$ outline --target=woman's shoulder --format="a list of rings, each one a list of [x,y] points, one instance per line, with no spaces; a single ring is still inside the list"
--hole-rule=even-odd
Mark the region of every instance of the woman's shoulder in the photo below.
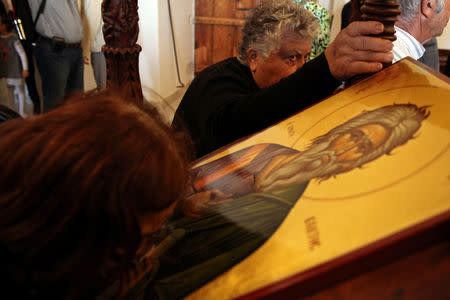
[[[212,73],[218,71],[223,71],[231,68],[231,69],[239,67],[240,64],[236,57],[231,57],[223,60],[210,65],[201,71],[199,74],[210,73]]]
[[[211,65],[202,70],[195,78],[202,81],[207,80],[214,80],[218,79],[223,80],[229,79],[232,80],[233,78],[236,79],[247,81],[247,77],[250,75],[251,76],[249,68],[238,61],[236,57],[231,57]]]

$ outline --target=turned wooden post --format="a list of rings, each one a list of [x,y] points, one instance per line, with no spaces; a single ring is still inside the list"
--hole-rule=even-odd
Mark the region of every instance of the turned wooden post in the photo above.
[[[361,14],[362,12],[361,18],[362,20],[373,21],[377,21],[383,23],[384,27],[383,33],[375,36],[392,41],[396,40],[394,25],[397,20],[397,16],[401,14],[401,10],[397,1],[398,0],[365,0],[360,8]]]
[[[401,14],[401,10],[397,1],[398,0],[352,0],[352,14],[351,21],[363,20],[364,21],[377,21],[383,23],[384,27],[384,32],[375,36],[392,41],[396,41],[394,25],[397,20],[397,16]]]
[[[143,98],[139,74],[139,54],[142,48],[136,43],[139,32],[138,19],[139,21],[137,0],[103,0],[102,5],[102,15],[104,23],[103,30],[105,44],[102,49],[105,55],[107,68],[107,87],[122,93],[122,96],[127,100],[131,101],[142,102]]]
[[[398,0],[351,0],[352,4],[352,10],[351,21],[377,21],[383,23],[384,27],[384,30],[381,34],[373,35],[387,40],[394,41],[396,40],[394,25],[397,20],[397,16],[401,14],[401,10],[397,1]],[[347,86],[351,85],[373,74],[360,74],[362,75],[357,75],[347,80],[345,84]],[[391,65],[391,63],[383,63],[383,69]]]

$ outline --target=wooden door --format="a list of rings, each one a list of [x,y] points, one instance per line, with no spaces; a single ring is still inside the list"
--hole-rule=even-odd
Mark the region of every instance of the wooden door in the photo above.
[[[206,67],[229,57],[236,56],[238,43],[241,37],[241,30],[245,20],[245,16],[249,9],[258,4],[262,0],[196,0],[195,5],[195,72],[197,73]]]

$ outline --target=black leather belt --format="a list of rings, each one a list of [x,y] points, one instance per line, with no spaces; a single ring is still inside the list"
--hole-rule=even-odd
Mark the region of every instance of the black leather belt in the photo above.
[[[79,48],[81,47],[81,43],[64,43],[63,46],[65,48]],[[53,44],[53,39],[48,38],[40,35],[39,38],[39,40],[49,44]]]

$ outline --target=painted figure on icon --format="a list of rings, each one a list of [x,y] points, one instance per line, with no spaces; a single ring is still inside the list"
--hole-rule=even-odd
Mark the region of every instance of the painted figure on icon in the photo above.
[[[133,296],[144,293],[154,299],[167,299],[180,298],[185,296],[232,267],[257,249],[275,232],[304,191],[310,180],[327,180],[337,175],[363,166],[405,144],[413,138],[429,114],[428,107],[418,107],[413,104],[395,104],[364,112],[313,140],[310,146],[303,152],[275,144],[258,144],[231,154],[191,170],[192,177],[190,189],[181,209],[188,213],[175,215],[173,219],[166,227],[160,243],[150,256],[155,268],[145,289],[135,288]]]

